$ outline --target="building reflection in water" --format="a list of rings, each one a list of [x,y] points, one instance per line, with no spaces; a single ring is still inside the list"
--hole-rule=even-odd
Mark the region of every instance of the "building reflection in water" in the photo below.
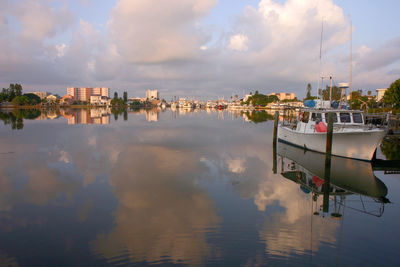
[[[109,124],[109,118],[111,113],[110,109],[106,108],[98,108],[94,109],[65,109],[67,110],[62,109],[60,112],[61,116],[62,116],[68,120],[68,124],[72,125],[77,124],[98,124],[102,125]]]

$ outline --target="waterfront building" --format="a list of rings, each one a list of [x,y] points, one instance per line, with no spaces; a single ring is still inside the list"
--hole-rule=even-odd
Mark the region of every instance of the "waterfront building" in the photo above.
[[[58,100],[57,96],[56,96],[52,94],[51,94],[47,96],[46,99],[48,102],[56,102],[57,98]]]
[[[278,93],[272,92],[274,93],[269,94],[268,96],[274,95],[278,97],[280,101],[287,100],[292,100],[296,98],[295,94],[293,93],[280,92]]]
[[[69,105],[73,104],[74,101],[72,96],[71,96],[67,94],[63,96],[60,100],[60,104],[63,105]]]
[[[151,100],[155,100],[159,99],[159,95],[158,90],[147,90],[146,93],[146,99]]]
[[[243,99],[243,102],[245,102],[251,97],[253,96],[250,94],[246,94]]]
[[[67,88],[67,94],[73,97],[73,100],[78,101],[82,101],[89,102],[91,96],[100,96],[109,97],[109,88],[99,87],[98,88],[84,87],[79,88],[75,87],[69,87],[71,88]]]
[[[43,91],[35,91],[33,92],[27,92],[29,93],[37,95],[39,97],[41,98],[39,99],[45,99],[47,97],[48,93]]]
[[[146,98],[134,97],[130,97],[132,98],[128,98],[128,104],[135,102],[139,102],[144,103],[146,100]]]
[[[101,96],[103,97],[107,97],[108,99],[109,95],[109,88],[102,87],[98,87],[96,88],[92,88],[91,95]]]
[[[378,102],[381,101],[387,89],[388,88],[378,88],[380,89],[376,89],[377,93],[377,100]]]
[[[95,105],[109,105],[111,101],[108,97],[99,95],[91,95],[90,98],[90,104]]]

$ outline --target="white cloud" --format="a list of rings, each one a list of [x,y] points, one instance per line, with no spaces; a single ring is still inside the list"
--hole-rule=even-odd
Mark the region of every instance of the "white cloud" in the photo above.
[[[246,35],[240,34],[238,34],[231,37],[229,43],[229,47],[231,50],[242,51],[247,51],[248,49],[247,42],[248,44],[248,38]]]
[[[118,0],[112,9],[105,28],[93,26],[99,24],[73,16],[67,5],[61,6],[52,1],[42,0],[0,1],[0,68],[1,86],[18,81],[26,88],[61,89],[55,93],[64,93],[66,86],[95,84],[128,90],[129,94],[149,88],[159,88],[167,99],[175,95],[214,97],[251,90],[258,90],[264,93],[275,91],[294,91],[301,98],[307,82],[316,83],[319,72],[319,52],[321,23],[324,19],[323,64],[322,73],[332,73],[337,81],[348,81],[349,73],[348,52],[341,52],[349,37],[349,26],[342,9],[331,0],[308,1],[296,0],[260,0],[257,7],[249,6],[231,20],[230,26],[214,25],[208,16],[218,0],[174,0],[166,1]],[[398,75],[399,65],[398,37],[377,48],[367,44],[354,49],[353,87],[384,87]]]
[[[188,0],[183,2],[179,0],[161,1],[151,0],[147,1],[133,0],[120,0],[112,11],[110,20],[108,26],[112,40],[114,40],[120,54],[130,62],[139,63],[153,63],[180,60],[187,60],[195,58],[198,49],[204,41],[204,37],[201,31],[197,29],[196,24],[215,4],[216,0]]]
[[[63,57],[65,55],[66,45],[67,44],[63,44],[59,45],[56,45],[55,47],[57,51],[57,56],[59,57]]]
[[[23,38],[28,40],[41,42],[45,37],[49,38],[53,37],[60,31],[64,31],[72,21],[72,16],[70,12],[63,8],[57,9],[51,7],[40,1],[26,0],[18,3],[15,7],[15,15],[22,24],[22,29],[20,35]]]

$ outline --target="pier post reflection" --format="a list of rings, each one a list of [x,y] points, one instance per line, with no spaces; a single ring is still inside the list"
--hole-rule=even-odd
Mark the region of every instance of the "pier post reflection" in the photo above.
[[[329,191],[330,185],[331,163],[331,158],[333,130],[333,115],[332,113],[328,113],[328,125],[327,129],[326,146],[325,168],[325,174],[324,172],[325,182],[324,190],[323,207],[323,211],[327,213],[328,211],[329,213]]]
[[[279,111],[276,111],[275,114],[274,126],[273,139],[273,173],[276,174],[277,172],[277,156],[276,152],[277,144],[277,130],[279,119]]]

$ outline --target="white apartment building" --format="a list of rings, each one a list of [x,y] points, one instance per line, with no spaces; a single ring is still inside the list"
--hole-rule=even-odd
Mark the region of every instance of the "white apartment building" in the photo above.
[[[158,90],[147,90],[146,93],[146,99],[150,100],[159,99],[159,97]]]

